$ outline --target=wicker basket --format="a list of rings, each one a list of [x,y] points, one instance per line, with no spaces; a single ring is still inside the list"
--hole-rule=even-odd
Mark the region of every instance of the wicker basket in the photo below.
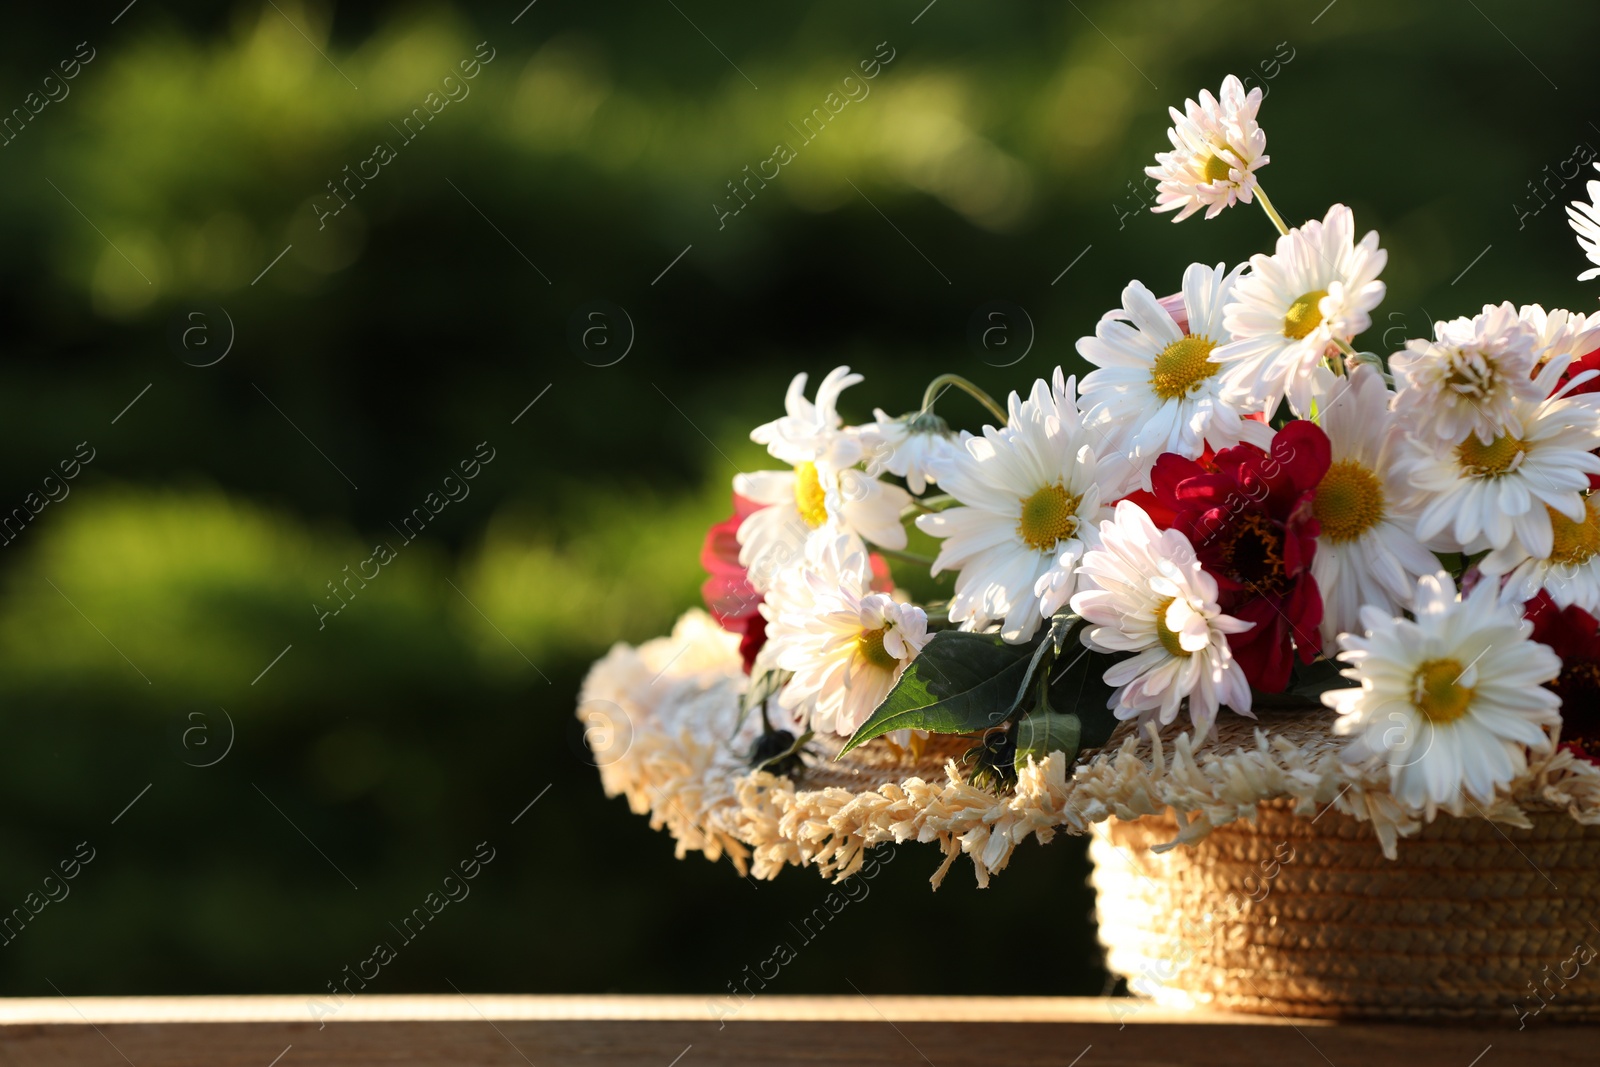
[[[1530,812],[1530,830],[1444,815],[1401,843],[1397,862],[1384,858],[1370,826],[1329,808],[1314,817],[1295,816],[1285,802],[1266,802],[1255,820],[1223,825],[1198,842],[1159,853],[1152,851],[1177,831],[1170,817],[1099,823],[1091,845],[1100,932],[1111,970],[1127,978],[1132,991],[1164,1002],[1204,1004],[1232,1011],[1317,1017],[1523,1019],[1600,1020],[1600,876],[1600,827],[1580,825],[1563,812]]]

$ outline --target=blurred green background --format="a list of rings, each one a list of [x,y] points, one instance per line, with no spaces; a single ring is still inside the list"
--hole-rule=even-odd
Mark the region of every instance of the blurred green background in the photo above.
[[[1574,147],[1600,144],[1592,54],[1600,10],[1549,3],[1207,0],[981,5],[953,0],[756,7],[717,0],[500,5],[111,2],[8,11],[0,67],[0,109],[24,108],[2,145],[0,509],[28,508],[85,441],[95,458],[0,551],[0,910],[18,907],[85,840],[96,858],[0,952],[0,993],[316,992],[358,961],[485,839],[497,858],[370,986],[369,991],[724,991],[828,891],[809,870],[756,885],[699,858],[674,861],[671,841],[610,800],[575,746],[574,694],[587,664],[615,641],[653,637],[697,599],[699,536],[727,511],[730,475],[764,462],[745,434],[778,412],[789,375],[850,363],[869,378],[846,397],[847,416],[914,407],[929,376],[955,370],[999,393],[1049,373],[1133,277],[1172,292],[1190,259],[1234,261],[1270,247],[1271,229],[1253,207],[1176,227],[1145,212],[1144,164],[1165,145],[1166,107],[1234,72],[1267,86],[1268,190],[1293,220],[1345,200],[1390,252],[1389,297],[1363,347],[1388,349],[1490,299],[1592,308],[1559,204],[1581,194]],[[1082,842],[1027,847],[984,892],[961,860],[937,895],[927,890],[938,852],[911,845],[773,986],[789,992],[1098,993],[1107,988],[1094,941]],[[483,441],[495,459],[410,545],[393,531]],[[483,42],[492,61],[407,144],[395,128]],[[895,57],[809,144],[791,131],[865,58]],[[399,556],[320,629],[315,605],[384,540]],[[735,217],[729,189],[783,140],[798,153]],[[399,147],[332,218],[327,189],[383,142]],[[970,428],[979,413],[957,400],[946,414]],[[45,81],[77,55],[76,78]]]

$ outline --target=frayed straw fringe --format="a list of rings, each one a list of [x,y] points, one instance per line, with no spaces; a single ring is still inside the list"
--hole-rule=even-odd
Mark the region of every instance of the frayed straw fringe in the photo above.
[[[899,777],[889,762],[863,778],[862,787],[797,788],[789,778],[748,770],[744,756],[762,729],[756,714],[739,723],[739,698],[745,686],[735,637],[721,630],[701,611],[682,616],[671,635],[633,648],[620,643],[592,668],[583,686],[579,715],[594,730],[609,729],[595,753],[606,794],[626,797],[631,809],[674,837],[679,859],[696,850],[715,862],[725,854],[741,873],[770,880],[787,865],[814,866],[838,882],[859,870],[868,848],[886,842],[937,842],[945,858],[930,880],[937,888],[959,854],[971,857],[980,887],[1006,866],[1015,848],[1032,836],[1047,844],[1059,829],[1078,835],[1104,819],[1131,820],[1172,811],[1180,829],[1159,851],[1198,840],[1220,825],[1254,817],[1262,800],[1287,797],[1298,815],[1313,816],[1326,805],[1371,824],[1387,858],[1395,858],[1398,838],[1416,833],[1432,813],[1406,809],[1389,791],[1386,767],[1357,768],[1339,761],[1343,740],[1331,736],[1329,714],[1303,715],[1264,727],[1234,716],[1197,753],[1191,734],[1150,724],[1142,734],[1126,723],[1106,747],[1068,772],[1059,754],[1019,769],[1015,791],[1002,797],[963,782],[954,760],[945,760],[943,772]],[[1507,825],[1528,826],[1524,806],[1567,811],[1578,823],[1600,824],[1600,768],[1560,751],[1537,760],[1509,792],[1475,813]]]

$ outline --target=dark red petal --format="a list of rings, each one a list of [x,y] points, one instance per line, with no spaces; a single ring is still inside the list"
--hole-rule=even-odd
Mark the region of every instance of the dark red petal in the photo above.
[[[1556,388],[1556,392],[1567,385],[1572,379],[1587,371],[1600,371],[1600,350],[1584,354],[1571,362]],[[1579,395],[1600,392],[1600,373],[1568,391],[1567,395]]]
[[[755,659],[767,641],[766,620],[758,614],[748,621],[739,648],[743,663],[743,669],[746,674],[751,673]]]
[[[1230,649],[1253,687],[1264,692],[1281,692],[1288,684],[1293,658],[1286,620],[1269,599],[1257,597],[1231,612],[1237,618],[1257,624],[1249,630],[1229,635]]]
[[[1564,662],[1586,659],[1600,659],[1600,622],[1591,614],[1575,605],[1559,610],[1547,593],[1542,591],[1524,606],[1524,615],[1534,622],[1533,639],[1551,647]]]
[[[1173,509],[1154,493],[1144,490],[1138,490],[1123,498],[1143,509],[1157,528],[1165,530],[1172,527],[1175,515]]]
[[[1283,548],[1285,573],[1292,576],[1309,570],[1316,553],[1317,543],[1316,539],[1320,531],[1320,523],[1310,511],[1313,494],[1306,494],[1303,500],[1303,506],[1297,505],[1289,520],[1284,526]]]
[[[1538,639],[1540,621],[1560,611],[1547,591],[1541,588],[1534,596],[1523,604],[1523,616],[1535,622],[1535,639]]]
[[[1294,420],[1278,432],[1274,438],[1271,457],[1283,473],[1273,476],[1274,483],[1285,477],[1300,493],[1314,490],[1326,473],[1331,463],[1331,444],[1325,432],[1314,423],[1307,420]]]
[[[1310,663],[1322,649],[1322,643],[1320,627],[1324,612],[1323,600],[1316,582],[1308,572],[1303,574],[1281,606],[1289,618],[1300,659],[1305,663]]]
[[[1225,473],[1200,473],[1186,479],[1177,486],[1169,499],[1180,509],[1195,508],[1205,508],[1220,505],[1231,496],[1238,496],[1240,492],[1239,483]],[[1259,498],[1244,498],[1242,503],[1236,503],[1231,507],[1238,508],[1259,502]]]
[[[1206,473],[1206,468],[1192,460],[1173,453],[1163,453],[1157,459],[1152,469],[1151,476],[1152,489],[1156,495],[1169,502],[1173,499],[1180,484],[1189,478]]]

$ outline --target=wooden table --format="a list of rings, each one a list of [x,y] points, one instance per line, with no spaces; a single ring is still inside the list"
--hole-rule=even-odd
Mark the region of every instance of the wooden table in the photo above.
[[[30,1067],[93,1065],[147,1067],[302,1067],[339,1064],[470,1067],[491,1066],[686,1067],[780,1063],[933,1065],[937,1067],[1056,1067],[1280,1065],[1506,1067],[1596,1064],[1600,1031],[1531,1021],[1520,1032],[1509,1010],[1504,1025],[1485,1027],[1338,1023],[1165,1010],[1128,1000],[1052,998],[817,997],[758,996],[734,1010],[728,1001],[682,996],[515,996],[471,993],[458,996],[355,996],[332,1015],[314,1020],[305,996],[0,999],[0,1065]]]

